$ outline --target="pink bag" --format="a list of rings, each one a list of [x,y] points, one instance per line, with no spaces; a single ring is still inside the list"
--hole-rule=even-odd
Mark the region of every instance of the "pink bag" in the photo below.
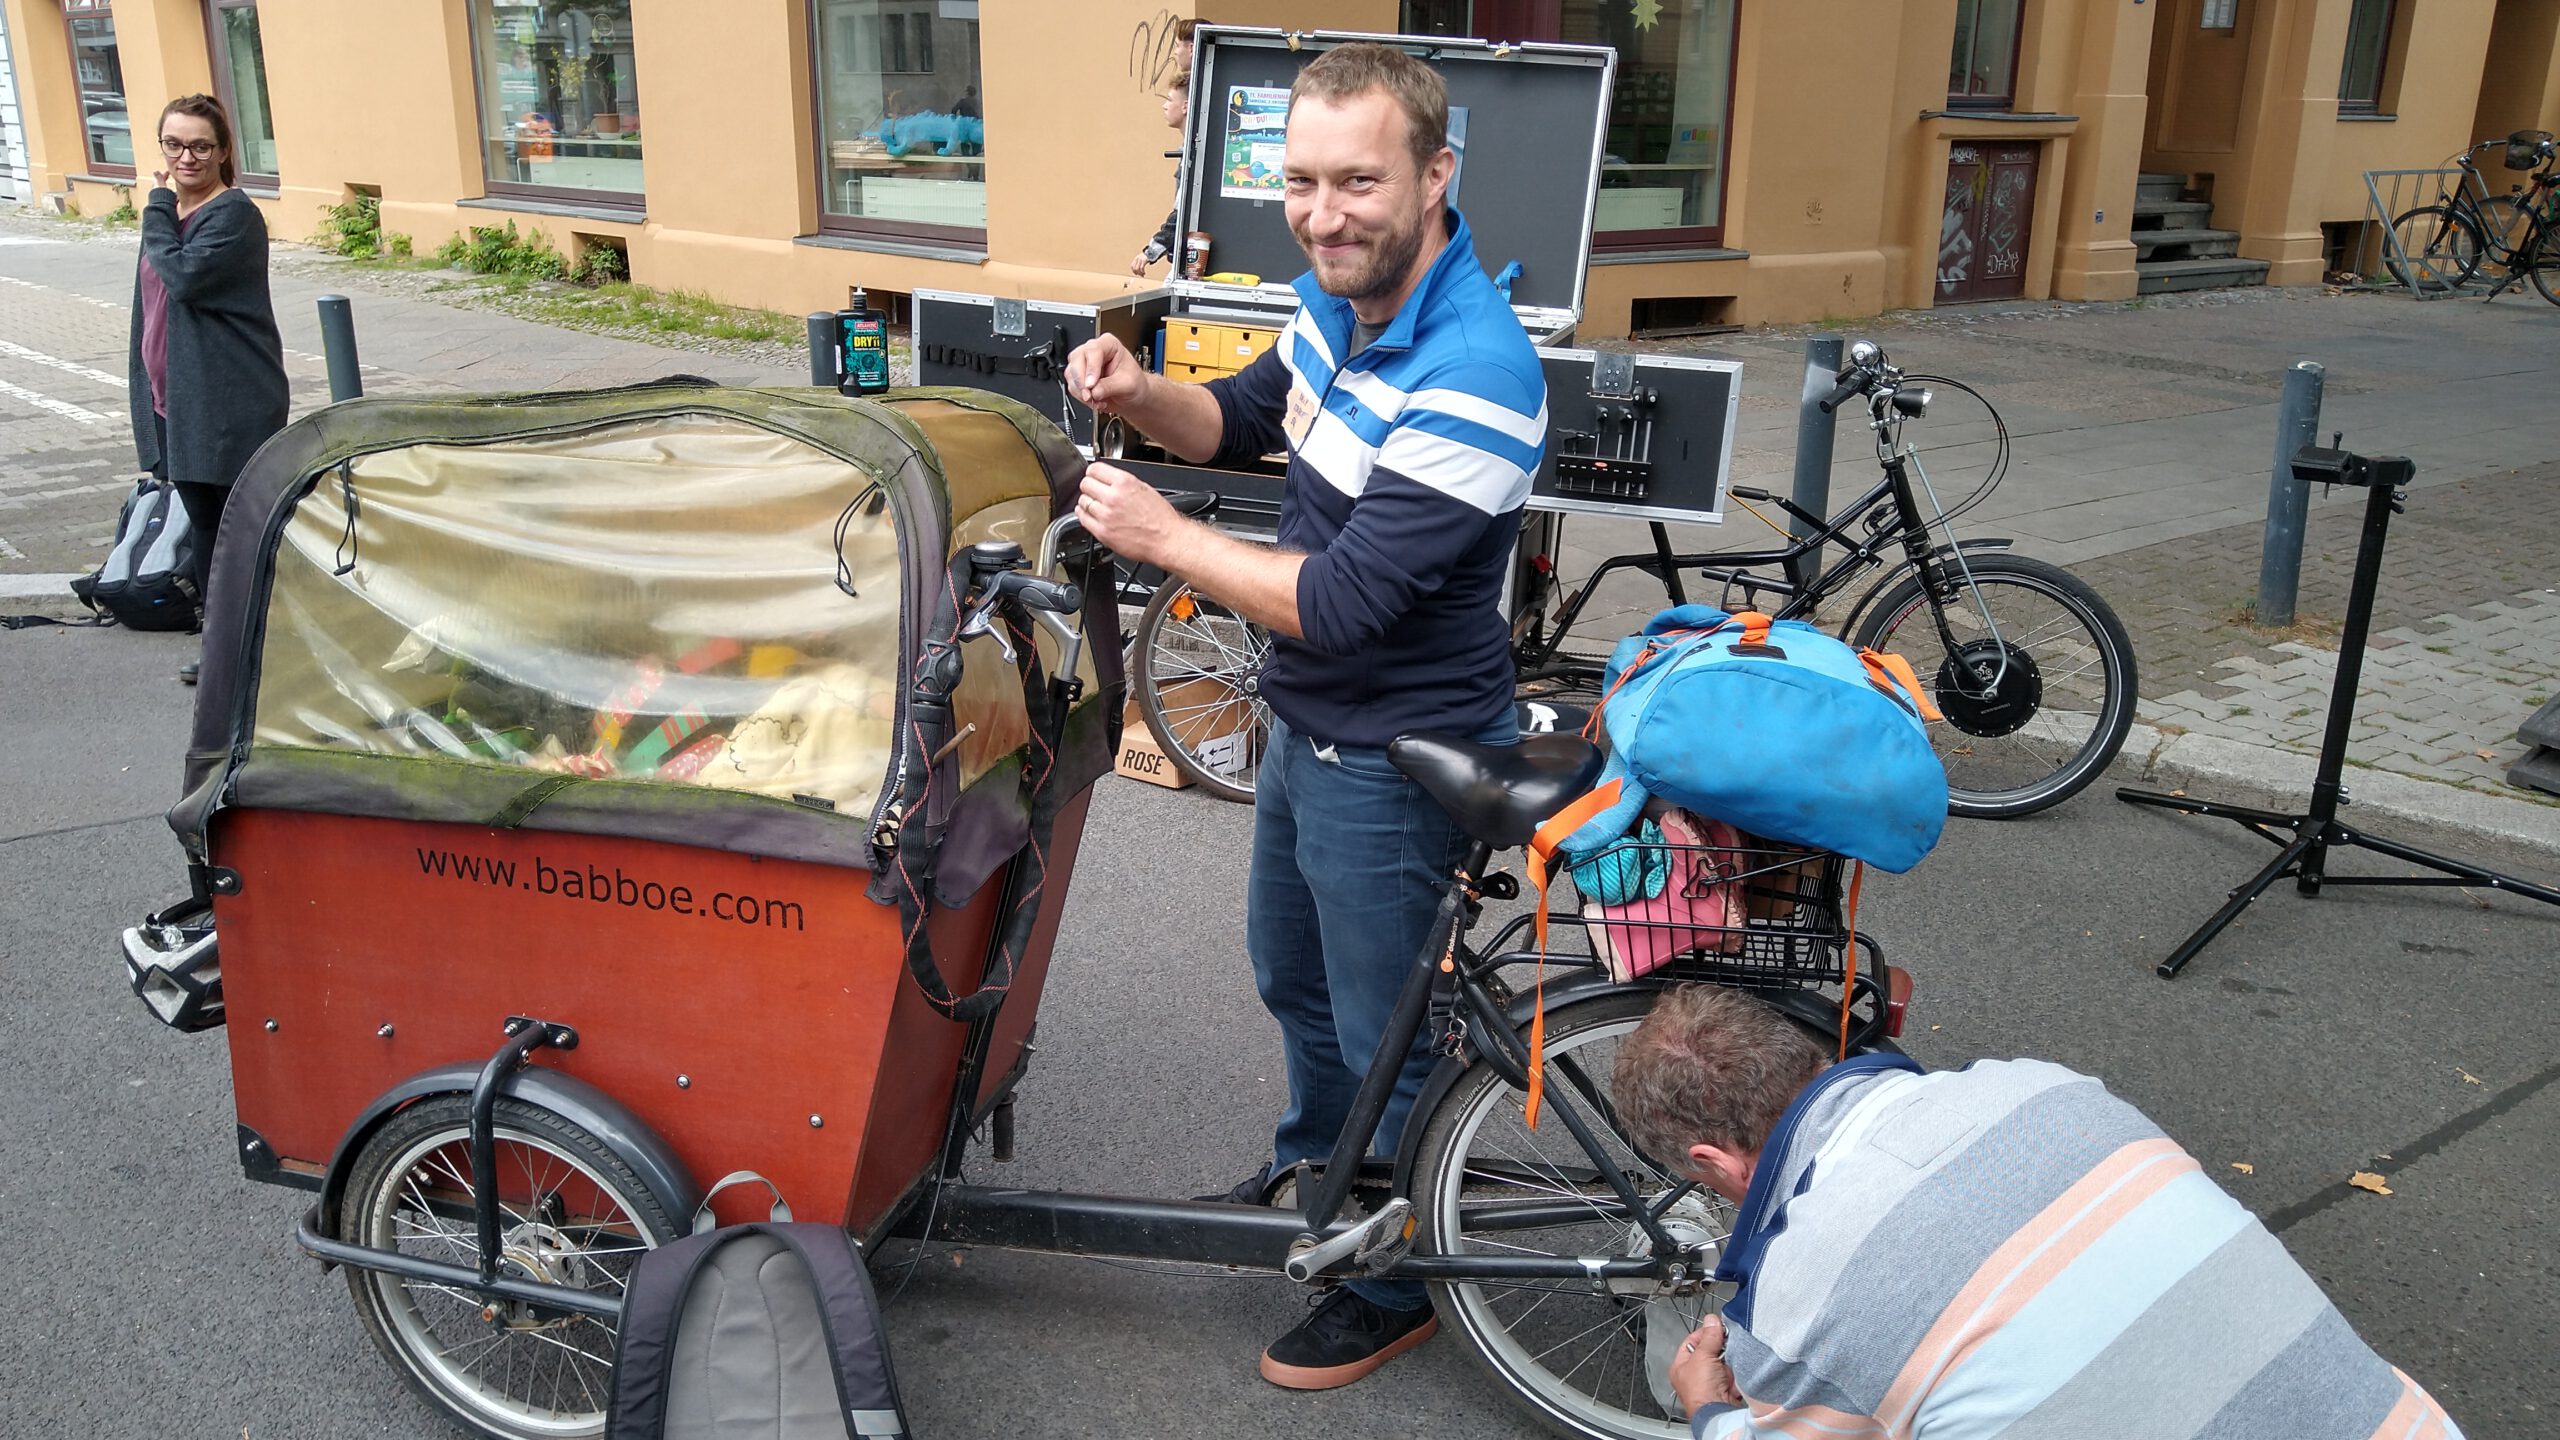
[[[1732,826],[1675,809],[1664,814],[1659,822],[1669,849],[1670,878],[1660,895],[1619,904],[1586,904],[1582,911],[1595,953],[1614,979],[1626,980],[1653,972],[1679,953],[1699,951],[1730,955],[1742,949],[1747,912],[1740,876],[1750,868],[1739,833]]]

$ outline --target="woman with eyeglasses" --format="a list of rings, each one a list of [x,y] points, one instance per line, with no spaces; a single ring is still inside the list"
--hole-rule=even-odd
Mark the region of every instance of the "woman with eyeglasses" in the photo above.
[[[170,101],[159,119],[160,168],[143,212],[129,366],[131,408],[138,455],[143,467],[174,486],[194,533],[194,577],[200,598],[206,593],[224,499],[250,454],[286,423],[289,393],[268,281],[268,235],[260,210],[234,185],[233,126],[218,100],[197,93]],[[199,666],[192,661],[179,670],[182,682],[196,684]]]

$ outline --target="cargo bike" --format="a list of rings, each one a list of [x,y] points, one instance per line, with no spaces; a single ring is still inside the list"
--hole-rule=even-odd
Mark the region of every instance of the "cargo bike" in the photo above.
[[[1672,1347],[1711,1307],[1728,1206],[1626,1142],[1609,1103],[1610,1054],[1667,983],[1750,985],[1847,1051],[1891,1044],[1902,987],[1843,911],[1838,859],[1752,843],[1706,857],[1749,896],[1727,925],[1683,928],[1655,973],[1620,978],[1570,936],[1580,917],[1560,879],[1555,953],[1541,959],[1519,914],[1479,945],[1474,925],[1521,890],[1494,860],[1592,782],[1600,758],[1578,737],[1544,735],[1507,750],[1412,736],[1395,753],[1473,837],[1337,1152],[1270,1205],[997,1190],[957,1179],[973,1139],[1002,1157],[1095,778],[1109,767],[1123,695],[1111,563],[1065,517],[1083,460],[1044,418],[982,391],[910,390],[876,401],[674,382],[602,393],[340,403],[288,427],[243,474],[209,599],[206,674],[178,808],[195,893],[125,935],[128,980],[174,1028],[226,1030],[245,1174],[315,1192],[298,1243],[346,1276],[361,1321],[406,1381],[469,1429],[506,1438],[596,1434],[610,1389],[620,1291],[638,1255],[706,1218],[762,1218],[769,1203],[856,1235],[1271,1270],[1316,1287],[1367,1274],[1417,1278],[1488,1369],[1549,1422],[1588,1437],[1685,1434],[1662,1377]],[[1366,1155],[1400,1057],[1424,1033],[1442,1057],[1393,1155]],[[1532,1017],[1543,1011],[1544,1122],[1526,1124]]]

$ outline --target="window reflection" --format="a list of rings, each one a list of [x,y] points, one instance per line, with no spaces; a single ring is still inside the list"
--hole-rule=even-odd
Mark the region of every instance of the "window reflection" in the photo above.
[[[813,8],[821,145],[822,208],[833,229],[983,232],[986,222],[984,175],[986,141],[980,85],[978,6],[973,0],[818,0]]]

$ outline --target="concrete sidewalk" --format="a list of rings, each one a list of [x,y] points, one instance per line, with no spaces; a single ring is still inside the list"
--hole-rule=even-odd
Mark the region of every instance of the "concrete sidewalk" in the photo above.
[[[2404,813],[2560,853],[2560,806],[2502,780],[2523,749],[2513,731],[2560,682],[2560,510],[2546,399],[2560,388],[2560,312],[2531,296],[2432,302],[2311,290],[2242,290],[2109,305],[1971,307],[1888,317],[1854,326],[1909,370],[1949,375],[1985,392],[2009,427],[2013,463],[1999,489],[1961,524],[1965,535],[2012,535],[2023,553],[2073,566],[2125,618],[2141,662],[2143,703],[2128,768],[2162,782],[2240,774],[2275,792],[2298,792],[2317,736],[2356,530],[2359,494],[2313,495],[2298,627],[2279,635],[2249,627],[2283,370],[2306,358],[2328,367],[2323,434],[2342,429],[2351,448],[2412,456],[2420,472],[2407,515],[2394,525],[2353,751],[2357,797],[2370,812]],[[62,605],[61,577],[95,565],[132,476],[122,383],[134,249],[132,235],[0,213],[0,518],[0,609]],[[368,390],[387,393],[595,387],[687,372],[746,383],[801,383],[802,360],[784,347],[664,346],[584,334],[442,302],[416,274],[384,274],[279,245],[275,289],[298,413],[327,399],[312,300],[331,289],[354,296]],[[1666,347],[1742,361],[1747,368],[1732,478],[1783,493],[1790,489],[1805,337],[1797,328]],[[1931,418],[1911,431],[1950,500],[1981,480],[1994,447],[1986,414],[1944,386]],[[1584,625],[1596,644],[1630,630],[1662,603],[1659,591],[1631,576],[1604,589]],[[1640,525],[1575,520],[1564,560],[1568,580],[1612,553],[1651,546]],[[1872,484],[1875,460],[1862,423],[1840,422],[1831,495],[1843,501]],[[1683,550],[1763,543],[1770,534],[1738,507],[1721,527],[1677,527],[1672,542]]]

